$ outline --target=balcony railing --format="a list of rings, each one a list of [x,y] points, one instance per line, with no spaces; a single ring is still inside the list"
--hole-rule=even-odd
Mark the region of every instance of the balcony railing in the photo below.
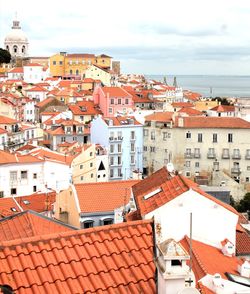
[[[184,153],[184,157],[187,158],[193,158],[194,156],[194,154],[192,153]]]
[[[207,156],[208,159],[215,159],[216,158],[216,154],[214,153],[208,153]]]
[[[109,137],[109,141],[122,141],[123,139],[123,137],[119,136],[117,137]]]
[[[230,157],[229,153],[223,153],[222,155],[222,159],[229,159]]]
[[[231,168],[231,173],[234,174],[240,174],[241,172],[240,168],[238,167],[235,167]]]
[[[200,158],[201,156],[201,154],[199,153],[194,153],[194,158]]]
[[[241,159],[241,155],[239,154],[233,154],[232,157],[232,159]]]
[[[250,160],[250,154],[247,153],[245,156],[246,161],[247,160]]]

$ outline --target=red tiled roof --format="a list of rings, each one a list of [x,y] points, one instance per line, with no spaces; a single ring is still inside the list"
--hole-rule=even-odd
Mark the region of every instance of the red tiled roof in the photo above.
[[[12,69],[8,72],[11,73],[23,73],[23,67],[16,67]]]
[[[109,95],[111,97],[131,97],[131,93],[130,95],[127,91],[120,87],[105,87],[101,88],[101,89],[106,96]]]
[[[29,163],[40,162],[44,160],[42,160],[34,157],[30,155],[21,155],[17,153],[11,153],[1,150],[0,151],[0,164],[19,163]]]
[[[54,98],[50,97],[48,98],[47,98],[37,103],[36,102],[36,107],[42,107],[54,100]]]
[[[34,86],[33,88],[27,89],[26,88],[26,92],[48,92],[48,90],[40,86]]]
[[[118,208],[129,202],[130,196],[130,190],[132,186],[138,182],[138,180],[128,180],[124,181],[117,181],[97,183],[75,184],[75,186],[77,193],[81,212],[91,212],[108,211],[112,211],[116,208]]]
[[[132,187],[133,192],[138,209],[141,215],[144,215],[160,207],[166,203],[174,199],[185,192],[191,189],[201,195],[218,204],[228,210],[238,215],[238,212],[231,206],[204,192],[203,190],[199,188],[197,184],[181,175],[170,175],[165,167],[164,167],[150,176]],[[153,196],[145,200],[144,196],[151,192],[155,191],[159,188],[160,190]]]
[[[237,271],[238,265],[238,261],[237,257],[229,257],[224,255],[221,250],[217,248],[192,239],[192,269],[194,272],[197,281],[199,280],[207,274],[213,275],[219,273],[223,279],[227,279],[225,273],[228,272],[239,275]],[[187,250],[190,248],[189,239],[186,235],[180,242],[183,247]]]
[[[244,230],[239,231],[238,229],[236,232],[236,254],[237,256],[244,255],[250,255],[250,237],[248,233],[243,229]]]
[[[155,267],[153,257],[153,242],[152,221],[138,221],[88,229],[60,233],[27,238],[20,240],[1,242],[0,261],[0,284],[6,284],[10,286],[15,293],[91,293],[129,293],[133,294],[144,293],[150,294],[156,293],[155,276]]]
[[[12,215],[21,211],[14,199],[11,197],[8,197],[4,198],[0,198],[0,219],[7,216]]]
[[[71,54],[67,54],[66,57],[69,58],[95,58],[95,55],[94,54],[84,53],[73,53]]]
[[[83,83],[94,83],[94,79],[90,78],[85,78],[83,81]]]
[[[237,129],[239,128],[244,129],[249,129],[250,127],[250,122],[247,121],[237,117],[186,117],[178,118],[177,116],[177,121],[179,121],[178,127],[183,127],[182,126],[180,126],[180,120],[183,120],[183,126],[185,128],[232,128]]]
[[[39,66],[42,67],[44,66],[38,63],[30,63],[26,65],[23,66],[33,66],[31,67],[35,66]]]
[[[145,117],[145,121],[150,121],[167,122],[171,122],[173,119],[173,112],[156,112],[150,115],[148,115]]]
[[[46,217],[32,211],[24,211],[26,212],[21,212],[2,219],[0,221],[0,241],[6,241],[20,239],[28,237],[37,236],[62,232],[64,232],[74,229],[69,226],[65,225],[65,224]]]
[[[217,106],[216,106],[210,109],[210,110],[220,112],[234,112],[235,110],[235,106],[231,105],[219,105]]]
[[[40,193],[38,192],[28,196],[25,196],[15,197],[16,202],[20,205],[23,210],[32,210],[39,213],[52,210],[52,204],[55,202],[56,198],[56,194],[53,190],[53,192],[44,193]]]
[[[74,115],[94,115],[99,114],[102,112],[96,108],[93,101],[86,101],[86,100],[77,103],[73,105],[68,105],[69,109],[73,114]]]
[[[71,163],[74,158],[75,157],[56,152],[49,149],[41,148],[37,148],[39,149],[33,149],[29,154],[33,155],[34,157],[41,158],[45,160],[50,160],[59,162],[65,164],[71,164]]]
[[[0,128],[0,134],[3,134],[8,132],[4,129]]]
[[[206,115],[200,111],[190,107],[184,107],[179,110],[177,111],[180,113],[184,113],[190,116],[201,116]]]
[[[18,123],[18,121],[14,119],[4,116],[0,115],[0,124],[14,124]]]
[[[115,117],[109,118],[104,118],[104,120],[107,124],[108,126],[110,120],[113,121],[113,126],[120,126],[125,125],[123,126],[134,125],[141,125],[141,123],[140,123],[133,117],[126,117],[119,116]],[[133,122],[131,121],[130,123],[130,120],[133,120]]]

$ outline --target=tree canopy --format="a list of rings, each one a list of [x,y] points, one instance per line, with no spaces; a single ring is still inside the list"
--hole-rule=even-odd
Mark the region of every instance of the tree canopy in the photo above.
[[[0,64],[5,63],[10,63],[11,59],[11,55],[8,50],[7,50],[0,48]]]

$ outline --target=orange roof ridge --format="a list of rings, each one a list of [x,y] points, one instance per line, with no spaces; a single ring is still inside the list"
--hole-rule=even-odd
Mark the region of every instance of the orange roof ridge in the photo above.
[[[153,221],[154,220],[151,219],[147,220],[141,220],[130,222],[126,222],[117,224],[113,224],[104,226],[100,226],[91,228],[78,230],[74,231],[68,231],[60,233],[47,234],[38,236],[24,238],[22,239],[7,241],[0,241],[0,247],[3,246],[16,246],[20,244],[37,242],[42,241],[48,241],[55,238],[64,238],[71,237],[71,235],[77,236],[82,235],[86,235],[91,233],[95,233],[108,231],[113,229],[117,229],[125,227],[133,227],[139,225],[146,225],[148,224],[153,225]],[[119,237],[114,237],[115,240]]]

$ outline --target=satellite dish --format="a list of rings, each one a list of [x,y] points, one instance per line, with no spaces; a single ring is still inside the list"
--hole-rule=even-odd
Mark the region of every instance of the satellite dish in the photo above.
[[[166,165],[168,172],[172,173],[174,170],[174,165],[171,163],[169,163]]]
[[[200,293],[196,288],[190,287],[188,287],[183,289],[178,293],[181,294],[200,294]]]

